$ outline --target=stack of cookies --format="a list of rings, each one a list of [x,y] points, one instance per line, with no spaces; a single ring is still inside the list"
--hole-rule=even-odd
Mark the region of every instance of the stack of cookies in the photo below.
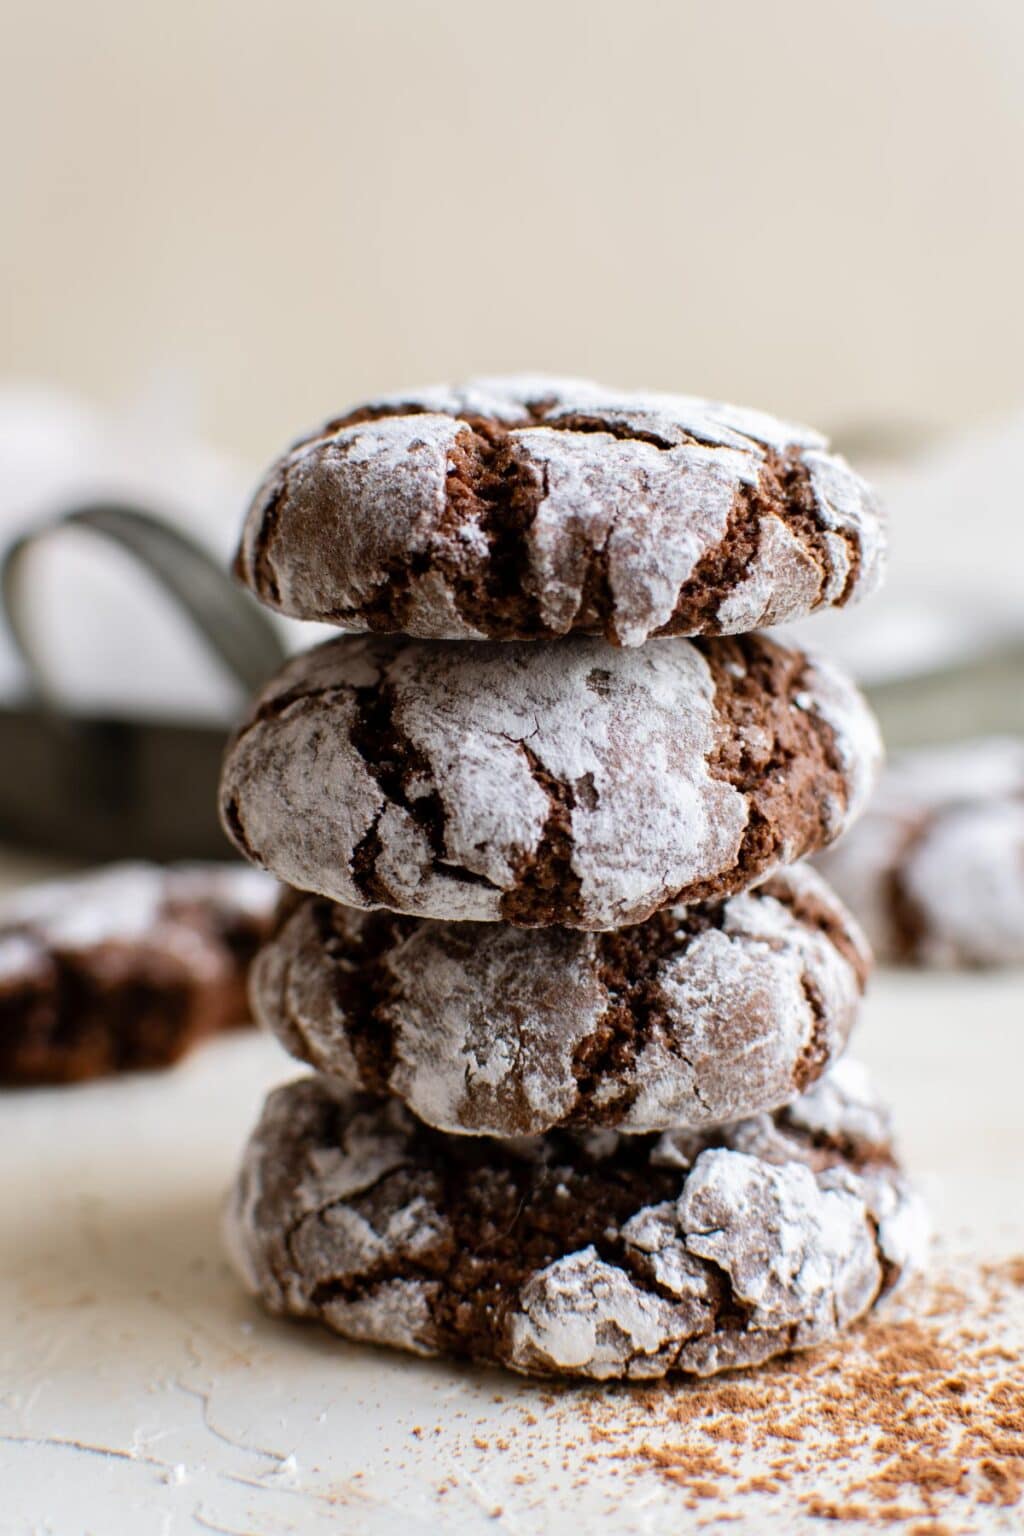
[[[241,852],[293,888],[250,977],[256,1015],[314,1072],[271,1094],[247,1152],[228,1215],[230,1245],[242,1275],[273,1311],[318,1319],[347,1337],[555,1375],[654,1377],[673,1369],[708,1373],[821,1341],[860,1315],[900,1277],[921,1237],[922,1214],[896,1163],[885,1116],[854,1063],[840,1062],[871,962],[857,927],[821,879],[796,861],[834,841],[865,804],[881,756],[876,727],[857,689],[829,664],[754,631],[868,594],[880,580],[885,535],[870,491],[815,433],[755,413],[678,396],[616,394],[585,383],[515,378],[377,400],[323,426],[273,465],[249,511],[237,567],[242,578],[271,608],[350,631],[291,662],[266,689],[228,749],[222,780],[223,822]]]

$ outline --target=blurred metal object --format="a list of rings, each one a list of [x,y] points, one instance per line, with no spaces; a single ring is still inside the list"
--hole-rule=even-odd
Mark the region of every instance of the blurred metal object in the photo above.
[[[881,723],[883,738],[890,749],[897,749],[949,742],[987,735],[1024,735],[1024,631],[1019,638],[958,662],[868,686],[864,689]]]
[[[216,818],[216,787],[227,732],[212,726],[68,715],[30,706],[0,709],[0,842],[93,863],[125,858],[165,860],[227,858],[233,854]]]
[[[211,651],[239,684],[244,696],[254,693],[283,660],[283,647],[265,614],[234,583],[201,546],[187,536],[143,510],[120,503],[97,502],[67,511],[51,522],[22,535],[9,546],[0,565],[0,583],[7,625],[40,697],[56,698],[56,688],[45,676],[35,648],[29,616],[31,597],[25,581],[25,557],[32,548],[56,533],[73,528],[89,529],[133,556],[186,612]]]
[[[26,555],[37,543],[68,527],[85,528],[130,553],[188,615],[218,664],[237,682],[241,699],[255,692],[284,659],[284,648],[270,620],[200,545],[140,508],[105,501],[75,508],[14,541],[0,563],[0,586],[7,625],[26,668],[33,694],[22,704],[0,708],[0,841],[94,861],[123,858],[181,859],[228,856],[229,847],[216,818],[216,788],[227,728],[157,719],[86,715],[68,708],[39,658],[33,636],[30,587],[26,579]]]

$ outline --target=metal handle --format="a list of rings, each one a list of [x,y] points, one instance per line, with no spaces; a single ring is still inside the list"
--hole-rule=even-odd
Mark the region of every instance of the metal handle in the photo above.
[[[47,677],[32,640],[32,625],[26,622],[30,604],[24,578],[26,553],[41,541],[70,526],[88,529],[133,555],[190,618],[210,650],[247,696],[260,688],[285,659],[284,648],[271,622],[198,542],[138,507],[114,502],[95,502],[76,507],[17,538],[7,549],[0,564],[0,587],[7,626],[41,701],[56,707],[58,691]]]

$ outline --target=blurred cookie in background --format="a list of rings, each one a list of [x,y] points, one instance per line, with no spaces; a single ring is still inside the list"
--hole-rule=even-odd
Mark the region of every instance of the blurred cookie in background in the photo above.
[[[863,925],[879,961],[933,967],[991,967],[1024,963],[1024,739],[992,736],[948,745],[923,747],[901,753],[889,765],[869,807],[857,826],[836,846],[814,862]]]
[[[125,863],[21,889],[0,903],[0,1081],[22,1085],[75,1082],[123,1071],[152,1069],[172,1064],[198,1041],[220,1030],[249,1021],[245,977],[250,960],[268,934],[280,887],[263,872],[228,864],[158,865]]]

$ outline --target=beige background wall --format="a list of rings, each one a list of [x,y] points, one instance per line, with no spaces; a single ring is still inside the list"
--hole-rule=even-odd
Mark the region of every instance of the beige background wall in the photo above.
[[[264,457],[286,432],[366,391],[477,369],[540,367],[737,397],[830,424],[878,414],[930,421],[981,416],[1024,395],[1024,7],[1019,0],[817,0],[660,3],[656,0],[524,0],[512,7],[462,0],[293,0],[289,3],[110,0],[1,3],[0,132],[3,183],[1,372],[63,383],[100,400],[120,401],[151,373],[177,369],[196,392],[201,428],[233,450]]]

